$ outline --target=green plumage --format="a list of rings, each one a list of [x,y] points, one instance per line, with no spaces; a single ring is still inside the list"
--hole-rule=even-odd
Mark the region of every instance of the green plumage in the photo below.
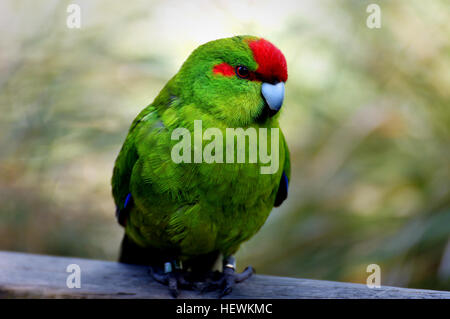
[[[194,257],[218,251],[226,257],[236,252],[241,243],[251,238],[264,223],[274,205],[283,171],[290,180],[290,169],[288,149],[280,129],[279,158],[279,170],[273,174],[261,174],[260,167],[268,164],[256,163],[175,163],[171,157],[172,147],[179,142],[171,139],[172,130],[182,127],[187,128],[193,137],[193,120],[202,120],[203,130],[210,128],[219,128],[225,137],[225,128],[268,128],[267,141],[270,146],[270,128],[278,128],[277,115],[273,117],[261,117],[265,103],[261,93],[261,82],[244,80],[236,76],[224,76],[213,72],[214,66],[224,62],[232,66],[245,65],[252,71],[258,68],[247,42],[258,38],[245,36],[216,40],[203,45],[194,51],[178,72],[166,85],[153,102],[138,115],[132,124],[127,137],[116,160],[112,181],[112,190],[116,205],[119,210],[123,208],[128,194],[132,195],[133,203],[126,217],[126,233],[129,239],[139,246],[170,252],[181,260],[186,261]],[[203,146],[211,142],[204,141]]]

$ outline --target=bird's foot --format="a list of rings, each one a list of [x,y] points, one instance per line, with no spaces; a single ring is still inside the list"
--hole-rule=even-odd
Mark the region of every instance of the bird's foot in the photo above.
[[[223,273],[218,272],[214,273],[211,277],[206,280],[203,286],[203,291],[207,291],[220,290],[220,298],[230,294],[235,284],[242,282],[246,280],[251,277],[255,270],[250,266],[246,267],[243,272],[239,273],[235,273],[235,260],[233,256],[225,258],[223,264]]]
[[[176,299],[179,294],[179,288],[184,289],[189,289],[191,290],[196,288],[195,282],[190,279],[190,275],[187,271],[183,271],[179,265],[175,262],[166,262],[164,265],[164,271],[159,268],[150,266],[149,271],[151,277],[156,281],[164,285],[168,286],[170,294]]]
[[[222,272],[217,271],[213,271],[201,274],[183,270],[179,264],[175,262],[166,262],[163,269],[155,267],[150,267],[149,272],[152,278],[156,281],[164,285],[168,286],[170,294],[176,299],[179,294],[179,289],[194,290],[202,292],[208,292],[216,290],[220,290],[220,298],[221,298],[229,294],[232,290],[235,284],[242,282],[251,277],[254,272],[253,268],[250,266],[246,267],[242,273],[235,273],[235,260],[232,256],[224,259]]]

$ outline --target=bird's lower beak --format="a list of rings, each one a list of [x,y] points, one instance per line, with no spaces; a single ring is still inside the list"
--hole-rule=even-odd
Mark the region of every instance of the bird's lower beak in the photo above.
[[[269,108],[269,114],[272,116],[276,114],[280,109],[283,103],[284,97],[285,86],[284,82],[280,82],[276,84],[272,84],[264,82],[261,88],[261,92]]]

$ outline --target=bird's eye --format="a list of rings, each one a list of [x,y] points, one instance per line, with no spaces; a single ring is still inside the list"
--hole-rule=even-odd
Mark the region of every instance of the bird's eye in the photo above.
[[[248,68],[240,65],[241,66],[237,66],[235,70],[236,70],[236,72],[237,76],[244,79],[248,79],[250,76],[250,72]]]

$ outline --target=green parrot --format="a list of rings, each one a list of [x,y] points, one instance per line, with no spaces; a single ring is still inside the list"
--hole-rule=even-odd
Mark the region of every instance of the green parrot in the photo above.
[[[149,265],[154,279],[169,286],[169,290],[176,298],[179,288],[189,288],[193,282],[202,280],[215,289],[220,289],[223,295],[229,293],[236,282],[240,282],[251,276],[253,269],[249,266],[241,273],[235,272],[234,253],[262,227],[274,206],[278,206],[287,198],[290,169],[289,151],[278,122],[279,111],[283,103],[285,84],[287,80],[287,65],[283,53],[267,40],[253,36],[237,36],[208,42],[193,51],[176,75],[171,78],[153,102],[140,112],[133,122],[115,163],[112,179],[112,192],[116,206],[116,217],[125,230],[119,262]],[[234,153],[226,160],[218,156],[229,151],[242,136],[249,143],[244,143],[245,162]],[[264,145],[278,161],[273,172],[263,173],[262,169],[268,165],[259,148]],[[211,277],[213,265],[221,255],[223,259],[223,271]],[[200,122],[204,132],[199,143],[195,145],[195,124]],[[192,145],[177,153],[185,161],[173,160],[179,149],[180,137],[186,137],[183,142]],[[219,138],[227,135],[229,129],[236,129],[231,141],[221,142]],[[250,130],[256,132],[257,142],[252,144]],[[256,150],[256,160],[250,161]],[[205,135],[210,128],[214,134]]]

